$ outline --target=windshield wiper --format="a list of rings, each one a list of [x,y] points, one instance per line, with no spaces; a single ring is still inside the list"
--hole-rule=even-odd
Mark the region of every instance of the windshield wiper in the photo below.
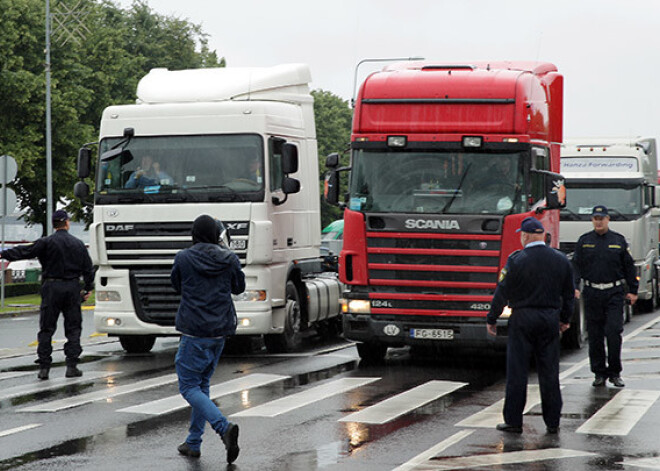
[[[210,190],[220,189],[227,190],[231,197],[231,201],[245,201],[245,198],[237,192],[232,188],[226,185],[209,185],[205,186],[197,186],[193,188],[197,189]],[[212,201],[217,201],[217,197],[215,198],[208,198]]]
[[[197,197],[184,186],[173,184],[168,185],[162,185],[160,189],[169,189],[171,193],[169,194],[170,198],[166,198],[167,201],[187,201],[189,198],[193,201],[200,201],[198,197]],[[182,194],[175,193],[175,189],[177,191],[182,191]]]
[[[570,214],[574,219],[575,220],[579,220],[580,218],[580,216],[567,207],[561,208],[560,213],[560,214],[566,212]]]
[[[623,214],[619,211],[613,208],[608,208],[608,211],[612,212],[613,211],[615,213],[624,220],[628,221],[632,220]]]
[[[472,162],[470,162],[466,167],[466,168],[462,175],[458,186],[454,191],[452,197],[443,208],[441,212],[442,213],[446,213],[455,200],[461,189],[470,168],[472,164]]]

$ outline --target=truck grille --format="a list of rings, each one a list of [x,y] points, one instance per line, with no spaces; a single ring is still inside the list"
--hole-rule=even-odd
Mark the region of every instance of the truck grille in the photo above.
[[[488,311],[497,282],[501,245],[501,234],[463,234],[443,233],[423,234],[419,233],[367,232],[368,268],[372,314],[405,314],[419,316],[433,315],[454,316],[484,316]]]
[[[177,252],[192,245],[191,230],[192,222],[159,222],[155,223],[124,223],[120,224],[104,223],[105,245],[109,264],[116,268],[125,268],[141,264],[159,264],[171,266]],[[249,231],[249,222],[225,222],[229,229],[234,251],[238,256],[242,266],[246,264],[246,259]]]
[[[175,322],[175,317],[180,301],[180,296],[173,290],[170,280],[170,268],[157,267],[133,267],[129,270],[132,296],[137,315],[143,322],[154,323],[163,326],[173,326]]]

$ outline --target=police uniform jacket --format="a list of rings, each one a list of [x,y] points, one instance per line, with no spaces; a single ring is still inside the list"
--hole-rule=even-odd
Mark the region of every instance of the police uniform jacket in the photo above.
[[[494,324],[507,303],[513,311],[527,309],[553,309],[559,311],[559,318],[562,323],[568,323],[573,312],[574,294],[573,274],[570,262],[564,254],[540,242],[528,244],[525,249],[511,253],[500,275],[500,279],[494,295],[490,310],[487,316],[487,323]]]
[[[42,280],[50,279],[59,280],[76,280],[83,277],[85,291],[91,291],[94,287],[94,272],[93,265],[85,244],[66,230],[60,229],[49,236],[41,238],[31,244],[21,245],[2,251],[2,258],[11,261],[34,258],[38,258],[42,268]]]
[[[595,230],[584,234],[579,238],[574,252],[573,263],[575,270],[575,282],[577,287],[581,278],[592,283],[609,283],[625,279],[630,293],[637,294],[639,284],[637,279],[635,266],[624,236],[611,230],[599,235]]]

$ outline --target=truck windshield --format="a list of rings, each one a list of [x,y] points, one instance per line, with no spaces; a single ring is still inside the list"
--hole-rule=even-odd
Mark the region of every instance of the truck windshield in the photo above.
[[[129,203],[139,201],[159,202],[184,201],[264,201],[264,149],[262,137],[254,134],[222,135],[133,137],[125,148],[131,151],[132,159],[128,160],[122,155],[110,160],[99,161],[96,188],[97,202]],[[100,142],[100,155],[119,142],[120,138],[109,138]]]
[[[523,176],[521,170],[522,153],[478,153],[438,151],[380,151],[356,149],[353,154],[349,207],[354,210],[376,212],[431,213],[474,214],[506,214],[521,211],[524,207]]]
[[[608,208],[611,220],[628,220],[638,218],[643,212],[643,188],[640,183],[608,182],[591,183],[587,182],[573,182],[566,180],[567,204],[560,214],[561,220],[590,220],[593,207],[597,205],[604,205]]]

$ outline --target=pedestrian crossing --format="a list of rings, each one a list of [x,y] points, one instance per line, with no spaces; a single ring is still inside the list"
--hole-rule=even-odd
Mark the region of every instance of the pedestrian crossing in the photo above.
[[[430,380],[402,388],[381,376],[362,375],[350,370],[338,372],[337,376],[317,380],[316,383],[299,385],[289,375],[272,373],[249,373],[211,385],[210,397],[215,400],[274,385],[274,400],[235,401],[227,411],[230,420],[269,420],[304,409],[313,412],[325,408],[324,418],[328,418],[327,407],[334,411],[331,420],[337,423],[352,423],[375,427],[387,424],[443,398],[466,390],[470,383],[460,381]],[[26,423],[0,426],[0,448],[3,439],[42,427],[42,414],[56,414],[102,401],[109,405],[111,413],[129,416],[159,417],[189,408],[189,404],[173,389],[178,377],[174,374],[164,374],[146,379],[139,379],[119,371],[106,372],[86,370],[81,378],[53,377],[47,381],[28,380],[27,384],[3,388],[2,382],[25,382],[24,377],[35,372],[0,372],[0,402],[20,398],[22,403],[13,407],[13,411],[24,415]],[[596,406],[589,409],[589,416],[577,418],[579,414],[572,413],[570,429],[562,426],[562,435],[570,434],[625,437],[633,434],[640,421],[655,408],[657,414],[660,390],[635,387],[648,380],[657,382],[658,374],[653,367],[660,359],[643,358],[636,366],[647,366],[646,371],[626,374],[627,387],[622,389],[608,387],[596,390],[590,386],[592,378],[588,372],[588,359],[566,365],[560,376],[563,392],[589,391]],[[489,433],[497,437],[503,436],[493,428],[502,421],[503,398],[492,399],[479,410],[470,409],[471,415],[465,414],[449,423],[448,437],[398,467],[394,471],[407,471],[427,469],[465,469],[552,460],[590,457],[594,454],[571,448],[551,448],[539,450],[516,450],[503,453],[486,453],[475,456],[437,458],[446,450],[464,440]],[[541,402],[538,384],[529,384],[525,414],[534,416],[525,424],[535,421],[544,429],[539,411]],[[361,390],[348,408],[343,408],[340,401],[327,401],[333,398],[348,397],[357,390]],[[167,393],[154,400],[154,392],[147,395],[150,400],[141,400],[139,393],[167,387]],[[638,467],[651,466],[649,459],[624,462]],[[114,407],[111,398],[134,395]],[[526,425],[525,434],[536,431],[533,424],[528,430]],[[54,393],[45,397],[39,394],[48,390]],[[458,397],[471,397],[469,390]],[[70,389],[64,387],[71,385],[84,386]]]

